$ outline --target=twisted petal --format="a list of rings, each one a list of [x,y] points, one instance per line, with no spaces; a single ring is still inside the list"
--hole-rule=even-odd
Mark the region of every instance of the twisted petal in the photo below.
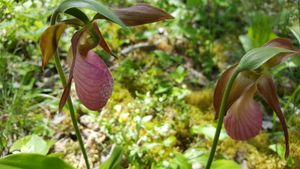
[[[262,124],[262,111],[259,104],[253,100],[253,97],[256,92],[256,84],[253,84],[247,88],[242,94],[231,106],[228,110],[228,111],[224,119],[224,125],[228,135],[234,139],[239,140],[246,140],[251,138],[257,135],[259,132],[261,128]]]
[[[296,55],[299,54],[300,50],[295,48],[293,45],[291,40],[284,38],[277,38],[268,42],[263,46],[266,47],[273,47],[284,48],[289,50],[296,51],[295,53],[283,53],[279,54],[268,61],[265,65],[268,67],[273,67],[281,63],[288,58]]]
[[[107,44],[99,28],[96,23],[95,21],[93,24],[93,26],[95,31],[99,37],[99,45],[103,48],[105,52],[111,55],[115,56]]]
[[[218,118],[221,104],[223,94],[227,83],[234,72],[236,65],[235,65],[224,71],[217,83],[215,88],[213,101],[213,105],[216,113],[215,116],[216,120]]]
[[[62,23],[57,24],[49,27],[42,33],[40,41],[40,46],[42,53],[42,68],[44,68],[47,64],[54,54],[58,46],[58,43],[62,34],[67,27],[67,24],[66,24],[62,22]]]
[[[76,55],[73,56],[74,55],[72,54],[77,52],[77,46],[79,42],[80,37],[82,33],[82,32],[78,31],[80,32],[76,32],[72,38],[72,43],[70,52],[72,56],[73,58],[71,65],[69,76],[69,78],[63,92],[62,96],[60,100],[59,107],[59,109],[60,113],[67,100],[70,94],[70,91],[73,77],[73,73],[75,62]]]
[[[288,157],[289,153],[289,146],[288,133],[286,121],[282,111],[279,103],[277,94],[276,87],[272,79],[272,77],[268,76],[263,76],[263,77],[259,79],[257,88],[260,94],[268,104],[275,112],[279,119],[283,129],[285,138],[286,149],[285,156]]]
[[[258,77],[255,73],[248,71],[247,72],[243,72],[239,74],[234,83],[231,90],[228,101],[226,110],[238,99],[246,88],[255,82]],[[214,98],[213,103],[216,114],[215,113],[215,118],[217,119],[219,114],[222,98],[226,85],[229,80],[234,72],[237,65],[233,65],[233,66],[226,70],[221,76],[217,83],[214,93]]]
[[[83,105],[84,105],[91,110],[95,110],[95,111],[99,110],[104,107],[112,93],[113,84],[113,80],[110,72],[108,68],[99,56],[91,50],[88,52],[86,57],[80,56],[81,55],[76,56],[75,64],[74,69],[74,75],[73,73],[75,83],[76,91],[79,98]]]

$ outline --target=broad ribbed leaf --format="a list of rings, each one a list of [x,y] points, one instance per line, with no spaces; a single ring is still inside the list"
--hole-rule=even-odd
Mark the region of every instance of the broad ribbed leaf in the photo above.
[[[44,68],[53,56],[57,49],[58,45],[58,43],[63,32],[67,26],[65,23],[60,23],[49,27],[42,33],[40,41],[40,46],[42,53],[42,68]]]
[[[103,107],[104,107],[109,98],[112,94],[113,82],[112,76],[108,68],[99,56],[91,50],[90,50],[86,56],[77,55],[75,60],[74,73],[73,73],[75,84],[77,94],[79,98],[83,105],[84,105],[91,110],[99,111]]]
[[[289,50],[284,48],[272,47],[260,47],[262,48],[257,48],[253,49],[246,53],[240,61],[240,62],[237,68],[237,71],[253,70],[258,68],[268,61],[269,60],[279,54],[286,53],[288,54],[295,53],[295,51]]]
[[[35,154],[16,154],[14,155],[10,155],[6,157],[0,159],[0,168],[3,169],[74,169],[73,167],[66,163],[62,160],[56,157],[51,157]]]
[[[259,104],[253,100],[254,94],[255,94],[257,89],[255,84],[251,85],[253,86],[248,87],[238,99],[232,104],[224,118],[224,125],[227,132],[230,137],[237,140],[246,140],[258,135],[262,126],[262,111]]]
[[[276,87],[272,79],[273,78],[269,76],[265,76],[261,78],[258,83],[258,90],[260,94],[268,104],[274,111],[279,119],[282,126],[282,128],[284,132],[286,148],[285,157],[287,158],[289,154],[289,140],[287,126],[284,115],[281,109],[278,98],[277,93]]]
[[[107,18],[112,21],[118,24],[124,28],[126,28],[125,24],[108,8],[100,2],[99,1],[91,0],[67,0],[63,2],[62,2],[55,11],[53,15],[54,19],[55,20],[56,20],[59,13],[64,12],[69,9],[72,8],[86,8],[94,11],[99,13]]]

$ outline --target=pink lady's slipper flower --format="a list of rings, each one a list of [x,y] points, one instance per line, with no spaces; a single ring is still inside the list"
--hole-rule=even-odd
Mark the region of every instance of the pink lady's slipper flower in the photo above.
[[[99,55],[95,53],[92,49],[96,47],[98,43],[108,53],[112,53],[104,40],[98,40],[103,38],[101,33],[98,28],[94,22],[92,31],[96,34],[96,38],[91,37],[94,35],[85,28],[75,33],[72,39],[72,43],[70,52],[69,56],[73,57],[69,75],[69,80],[66,86],[61,99],[59,107],[61,110],[64,105],[69,95],[72,79],[74,78],[76,92],[82,104],[86,106],[88,109],[97,111],[104,107],[110,97],[112,93],[113,85],[113,79],[111,74],[108,68],[104,62]]]
[[[135,26],[159,21],[167,19],[172,19],[173,17],[161,9],[145,4],[141,4],[126,8],[111,10],[114,12],[108,14],[109,10],[94,1],[84,1],[80,6],[80,3],[76,4],[66,0],[57,10],[66,7],[71,4],[75,7],[85,6],[91,9],[100,9],[105,11],[96,14],[91,22],[80,9],[70,7],[70,10],[64,9],[65,12],[78,18],[69,19],[48,27],[43,33],[41,37],[40,44],[42,51],[43,59],[42,61],[43,67],[47,64],[54,54],[58,46],[58,43],[61,36],[67,25],[75,25],[83,27],[73,35],[71,49],[68,56],[71,57],[72,61],[70,68],[69,78],[65,86],[59,105],[59,109],[61,110],[69,97],[72,81],[74,78],[76,92],[81,103],[87,107],[88,109],[97,111],[103,108],[112,94],[113,84],[113,79],[109,69],[99,55],[92,50],[99,45],[105,52],[111,55],[114,55],[108,46],[101,33],[95,21],[97,19],[104,19],[121,23],[127,26]],[[98,7],[93,6],[98,4]]]
[[[259,134],[262,126],[262,117],[263,119],[262,109],[259,103],[254,100],[254,96],[261,96],[274,111],[279,119],[284,132],[286,148],[286,157],[289,153],[289,149],[288,132],[285,118],[279,104],[276,88],[271,76],[268,72],[269,69],[280,63],[287,58],[299,53],[299,50],[294,48],[288,39],[278,38],[268,42],[264,47],[283,48],[293,52],[280,53],[276,55],[269,60],[257,69],[241,71],[233,83],[231,92],[230,92],[227,104],[225,117],[224,118],[224,125],[227,132],[230,137],[236,140],[247,140]],[[223,73],[217,83],[214,95],[214,107],[216,112],[216,118],[218,118],[222,96],[224,92],[226,84],[236,70],[239,65],[234,65]]]

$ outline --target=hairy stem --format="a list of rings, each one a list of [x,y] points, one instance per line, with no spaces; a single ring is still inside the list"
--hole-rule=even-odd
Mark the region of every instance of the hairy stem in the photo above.
[[[84,148],[84,143],[80,132],[76,116],[74,108],[72,101],[70,97],[69,96],[67,101],[72,121],[73,126],[75,130],[76,135],[80,145],[81,151],[83,155],[86,164],[86,168],[89,169],[90,169],[90,165],[88,159],[87,153],[85,147]],[[66,78],[61,65],[60,60],[58,53],[57,51],[55,54],[55,62],[56,68],[58,72],[60,78],[64,87],[65,87],[67,83],[66,82]],[[51,19],[51,25],[54,25],[56,21],[57,17],[57,15],[53,15]]]
[[[206,165],[206,169],[210,169],[215,153],[219,139],[220,134],[222,127],[225,113],[228,100],[229,95],[234,81],[239,73],[239,71],[235,71],[230,79],[227,84],[223,95],[219,114],[219,119],[216,130],[214,138],[212,147],[211,149],[209,158]]]

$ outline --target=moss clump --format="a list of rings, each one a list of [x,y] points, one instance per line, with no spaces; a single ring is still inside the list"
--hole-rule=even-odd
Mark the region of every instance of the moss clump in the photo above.
[[[291,132],[290,132],[289,136],[290,140],[290,154],[292,158],[293,158],[295,163],[293,167],[293,168],[297,169],[295,168],[300,168],[300,146],[299,148],[300,142],[300,135],[299,131],[296,130],[298,129],[295,130]]]
[[[115,82],[112,95],[108,102],[107,106],[105,107],[109,109],[110,109],[114,107],[116,105],[120,103],[130,103],[133,99],[130,92],[127,89],[123,88],[121,84],[117,82]]]
[[[204,112],[195,107],[191,106],[190,105],[189,120],[189,128],[190,132],[192,131],[191,128],[196,126],[200,126],[211,125],[214,120],[214,114],[210,111]],[[210,144],[209,146],[211,146]]]
[[[250,169],[282,169],[286,167],[286,161],[282,160],[276,155],[269,154],[267,153],[271,151],[259,151],[256,146],[248,143],[250,142],[236,141],[231,139],[227,139],[223,141],[219,147],[218,152],[225,156],[229,159],[233,159],[239,162],[240,163],[245,163],[248,167]]]
[[[201,110],[207,110],[212,107],[213,97],[213,89],[211,88],[207,88],[197,91],[193,91],[188,95],[185,97],[185,101],[189,104],[197,107]]]

